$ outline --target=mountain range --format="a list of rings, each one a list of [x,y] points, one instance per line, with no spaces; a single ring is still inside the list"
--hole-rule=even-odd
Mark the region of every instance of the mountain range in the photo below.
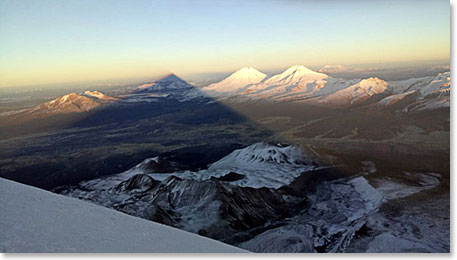
[[[118,102],[125,103],[154,102],[162,98],[174,99],[183,102],[199,99],[209,102],[219,101],[230,102],[283,102],[302,103],[333,108],[346,108],[360,104],[367,105],[374,109],[389,109],[394,104],[396,110],[401,112],[445,108],[450,106],[450,72],[446,72],[433,76],[388,82],[376,77],[371,77],[363,79],[353,79],[333,78],[323,73],[315,72],[301,65],[294,65],[283,72],[270,77],[252,67],[241,68],[221,81],[201,88],[195,87],[173,74],[168,75],[153,82],[140,85],[131,89],[126,93],[116,97],[109,96],[97,91],[87,91],[80,93],[71,93],[42,104],[30,109],[1,113],[0,117],[21,121],[21,118],[40,118],[52,115],[91,111],[99,106]]]
[[[400,101],[406,96],[416,93],[416,98],[409,105],[409,110],[434,109],[444,107],[449,107],[450,77],[450,72],[439,73],[435,76],[388,82],[376,77],[372,77],[364,79],[351,79],[333,78],[323,73],[315,72],[301,65],[294,65],[279,74],[268,77],[252,67],[240,69],[220,82],[202,88],[211,95],[219,99],[229,99],[236,102],[256,102],[260,101],[279,102],[297,102],[308,103],[319,106],[342,107],[347,107],[364,102],[374,97],[386,99],[378,103],[381,107],[393,104],[387,100],[395,100],[395,104]],[[244,80],[256,77],[257,82]]]

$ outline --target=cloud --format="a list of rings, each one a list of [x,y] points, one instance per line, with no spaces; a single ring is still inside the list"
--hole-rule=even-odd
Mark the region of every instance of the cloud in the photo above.
[[[373,68],[358,68],[350,67],[338,64],[336,65],[326,65],[319,69],[318,72],[325,73],[363,73],[372,72],[377,70],[379,69]]]

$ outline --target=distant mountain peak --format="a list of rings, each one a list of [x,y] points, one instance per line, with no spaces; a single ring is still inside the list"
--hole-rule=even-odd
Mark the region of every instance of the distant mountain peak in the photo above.
[[[41,113],[48,114],[61,113],[86,112],[102,104],[97,100],[93,98],[84,95],[80,95],[74,92],[62,96],[50,101],[41,104],[30,110],[30,112],[35,113]]]
[[[322,68],[318,70],[318,72],[325,73],[339,73],[344,72],[350,70],[350,68],[340,64],[335,64],[337,65],[326,65],[322,67]]]
[[[225,79],[235,79],[247,82],[250,84],[254,84],[259,82],[265,78],[266,74],[263,73],[252,67],[243,67],[232,74],[228,77]]]
[[[263,73],[252,67],[244,67],[239,69],[223,80],[217,83],[211,84],[204,89],[210,90],[214,90],[220,92],[229,92],[238,91],[239,89],[249,85],[258,83],[262,81],[267,75]]]
[[[375,95],[385,93],[388,89],[388,83],[385,81],[376,77],[369,77],[371,78],[362,79],[357,83],[351,86],[335,92],[327,96],[319,102],[323,103],[332,104],[338,106],[345,106],[355,104],[362,102]]]
[[[295,84],[303,80],[316,80],[323,79],[328,77],[328,75],[321,73],[316,72],[302,65],[293,65],[287,69],[283,72],[272,77],[265,82],[271,84]]]
[[[303,65],[300,65],[296,64],[298,65],[293,65],[289,67],[286,71],[287,71],[291,70],[296,71],[296,70],[301,71],[305,73],[315,73],[314,71],[310,69]]]
[[[302,75],[315,75],[321,77],[329,77],[325,74],[316,72],[302,65],[294,65],[285,70],[282,74],[283,75],[289,75],[293,74]]]
[[[243,67],[239,69],[231,75],[238,73],[252,74],[265,75],[265,74],[252,67],[248,66],[247,67]]]
[[[53,104],[60,104],[71,103],[79,99],[83,99],[86,98],[81,96],[75,92],[71,92],[73,93],[66,94],[60,97],[54,99],[46,103]]]

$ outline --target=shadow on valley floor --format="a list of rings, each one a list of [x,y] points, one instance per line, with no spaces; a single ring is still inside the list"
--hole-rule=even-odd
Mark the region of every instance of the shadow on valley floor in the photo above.
[[[306,146],[336,165],[345,165],[340,170],[355,174],[369,174],[366,178],[405,178],[405,172],[433,172],[438,173],[442,176],[443,190],[449,191],[450,171],[450,139],[449,108],[430,111],[420,111],[408,113],[400,113],[395,111],[375,110],[368,102],[359,106],[345,109],[331,109],[296,103],[279,103],[275,104],[247,103],[231,104],[232,108],[273,133],[272,139]],[[367,171],[367,164],[374,164],[372,171]]]
[[[49,189],[62,185],[74,184],[84,180],[125,171],[146,158],[160,155],[168,157],[181,168],[190,170],[204,168],[210,163],[216,161],[235,149],[260,141],[272,135],[269,131],[230,108],[216,101],[197,88],[193,87],[174,75],[170,75],[156,82],[147,88],[138,90],[123,96],[120,100],[104,104],[88,112],[59,114],[29,120],[25,118],[21,124],[0,126],[2,136],[0,158],[0,176],[6,178],[42,188]]]

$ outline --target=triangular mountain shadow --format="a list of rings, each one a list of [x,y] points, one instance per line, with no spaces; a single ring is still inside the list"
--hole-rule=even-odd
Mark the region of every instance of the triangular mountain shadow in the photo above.
[[[174,74],[172,73],[160,78],[157,80],[151,83],[142,85],[133,91],[133,93],[140,93],[155,92],[166,91],[172,89],[184,89],[193,88],[193,86],[192,86],[185,81]]]
[[[188,83],[174,74],[170,74],[149,84],[145,84],[140,87],[133,90],[128,94],[123,96],[118,102],[114,102],[100,109],[81,120],[75,122],[69,127],[90,127],[109,124],[117,124],[121,126],[135,122],[156,117],[161,117],[159,119],[168,123],[183,123],[187,125],[197,125],[217,123],[219,121],[229,120],[233,123],[246,122],[248,119],[241,114],[234,111],[229,107],[223,105],[215,100],[204,92]]]
[[[173,73],[150,84],[145,84],[114,100],[83,113],[59,114],[53,116],[31,120],[25,125],[44,124],[39,136],[34,129],[35,137],[19,138],[12,142],[6,142],[1,157],[8,158],[17,158],[16,162],[0,166],[1,177],[6,178],[47,189],[51,189],[58,186],[75,184],[84,180],[125,171],[146,158],[161,155],[167,156],[178,165],[193,169],[204,168],[208,164],[218,160],[235,149],[263,140],[272,134],[232,109],[220,103],[197,88],[189,84]]]

